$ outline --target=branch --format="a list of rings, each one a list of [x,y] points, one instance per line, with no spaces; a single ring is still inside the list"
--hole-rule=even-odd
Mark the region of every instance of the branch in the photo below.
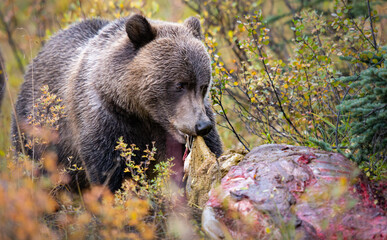
[[[223,113],[222,115],[225,119],[230,127],[232,131],[238,140],[246,149],[247,151],[251,151],[249,149],[241,139],[228,118],[224,108],[221,101],[218,96],[215,96],[215,98],[216,98]]]
[[[373,47],[374,47],[376,51],[377,49],[376,40],[375,42],[375,46],[373,42],[372,43],[368,37],[366,37],[366,36],[362,30],[356,23],[353,18],[350,18],[351,23],[355,26],[362,35],[366,41],[368,41],[372,46]],[[370,18],[371,24],[372,36],[374,32],[372,26],[372,18],[371,20]],[[346,1],[342,0],[343,5],[346,7],[347,7]],[[371,18],[371,16],[369,17]],[[368,3],[369,5],[369,2]]]
[[[1,108],[3,97],[4,97],[5,83],[5,69],[3,69],[4,64],[5,66],[4,61],[2,57],[1,50],[0,48],[0,106]],[[1,113],[1,109],[0,107],[0,111]]]
[[[377,45],[375,36],[374,31],[373,23],[371,13],[370,1],[368,0],[367,1],[368,11],[370,24],[372,36],[373,37],[374,47],[376,51],[378,51],[378,47]]]
[[[380,107],[374,109],[366,115],[364,116],[367,117],[368,117],[374,113],[387,107],[387,104],[385,104]]]
[[[9,45],[10,45],[14,55],[17,61],[19,69],[22,72],[20,73],[24,73],[24,67],[21,59],[18,53],[19,52],[17,48],[16,44],[13,39],[11,30],[10,30],[9,26],[5,20],[3,13],[0,10],[0,20],[3,25],[4,25],[5,31],[7,33],[7,37]]]
[[[258,39],[256,35],[256,34],[253,33],[254,42],[258,50],[259,56],[261,57],[261,61],[264,67],[265,72],[268,77],[269,81],[275,95],[278,105],[286,120],[295,131],[301,139],[305,139],[303,137],[287,115],[284,109],[283,108],[281,101],[275,88],[274,83],[270,75],[270,73],[268,69],[266,63],[265,65],[264,59],[261,48],[258,45]],[[249,24],[252,25],[252,23]]]
[[[226,91],[229,95],[237,104],[240,108],[255,119],[258,120],[256,121],[263,124],[267,124],[261,120],[258,116],[254,116],[251,112],[252,111],[247,110],[243,105],[233,94],[233,92],[226,89]],[[261,110],[257,104],[252,104],[259,113],[266,119],[267,123],[275,132],[284,137],[288,138],[288,136],[287,136],[278,130],[269,122],[269,118],[264,114],[263,110]],[[250,102],[251,102],[251,98],[250,98],[245,90],[244,92],[241,88],[241,91],[245,94],[249,101]]]

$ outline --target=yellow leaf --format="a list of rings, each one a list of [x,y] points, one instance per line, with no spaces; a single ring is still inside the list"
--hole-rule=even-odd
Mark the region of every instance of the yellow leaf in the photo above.
[[[228,30],[228,34],[229,38],[233,38],[233,31],[231,29],[229,32]]]
[[[234,84],[234,86],[238,86],[238,82],[235,81]]]

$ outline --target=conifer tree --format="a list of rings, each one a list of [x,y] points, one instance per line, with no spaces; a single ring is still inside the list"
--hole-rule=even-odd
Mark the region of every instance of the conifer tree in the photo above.
[[[367,69],[363,70],[360,74],[341,78],[340,80],[347,83],[350,82],[350,87],[354,90],[354,94],[343,101],[337,108],[351,118],[350,126],[351,140],[350,148],[354,157],[358,163],[368,163],[372,160],[381,164],[385,165],[387,157],[387,69],[386,65],[387,51],[387,45],[377,52],[367,52],[360,54],[360,59],[368,65]]]

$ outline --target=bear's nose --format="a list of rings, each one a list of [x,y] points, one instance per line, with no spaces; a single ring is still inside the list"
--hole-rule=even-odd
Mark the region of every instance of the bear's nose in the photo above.
[[[211,130],[213,126],[211,121],[199,121],[195,126],[195,130],[197,135],[202,136],[207,135]]]

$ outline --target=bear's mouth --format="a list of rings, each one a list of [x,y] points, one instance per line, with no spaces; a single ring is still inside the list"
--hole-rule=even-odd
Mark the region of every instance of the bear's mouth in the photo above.
[[[185,124],[180,125],[178,124],[173,120],[170,123],[170,130],[168,131],[167,132],[175,138],[175,140],[184,145],[185,143],[186,145],[187,139],[191,136],[196,136],[196,134],[194,130],[193,131],[194,127],[191,127]]]
[[[192,135],[190,135],[176,128],[176,133],[174,133],[175,140],[176,140],[182,144],[185,145],[187,143],[187,139]]]
[[[183,180],[184,168],[184,163],[185,159],[188,155],[190,152],[192,144],[192,141],[193,137],[189,135],[185,134],[184,135],[185,141],[184,139],[185,144],[183,144],[170,134],[167,134],[166,143],[166,153],[167,159],[174,158],[172,162],[173,163],[172,170],[174,172],[171,176],[171,180],[180,187],[184,186]]]

